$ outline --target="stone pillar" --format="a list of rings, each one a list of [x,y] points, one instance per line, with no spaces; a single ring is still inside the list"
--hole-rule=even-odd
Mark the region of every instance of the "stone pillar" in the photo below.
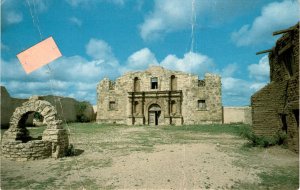
[[[68,134],[66,129],[47,129],[43,132],[43,136],[42,140],[44,141],[48,141],[52,142],[52,157],[54,158],[58,158],[63,157],[69,145]]]

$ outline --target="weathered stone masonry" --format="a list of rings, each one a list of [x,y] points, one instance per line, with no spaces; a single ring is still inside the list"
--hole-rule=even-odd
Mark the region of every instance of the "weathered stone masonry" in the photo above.
[[[271,136],[275,135],[278,131],[286,133],[288,137],[288,145],[291,150],[299,152],[299,22],[298,24],[286,30],[282,31],[284,34],[281,38],[277,40],[275,47],[269,50],[270,78],[271,82],[259,91],[254,94],[251,98],[252,109],[253,127],[254,132],[259,135]]]
[[[98,96],[97,103],[97,122],[102,123],[115,123],[131,125],[168,125],[172,124],[176,125],[189,124],[214,123],[222,123],[221,80],[219,76],[207,73],[204,80],[199,80],[197,75],[176,71],[167,70],[159,66],[150,66],[146,71],[131,72],[127,73],[116,80],[112,81],[106,78],[99,82],[97,89]]]
[[[61,120],[56,120],[57,112],[55,108],[48,102],[43,100],[39,100],[38,97],[31,97],[27,102],[23,103],[21,107],[17,107],[10,120],[10,126],[8,130],[3,134],[2,143],[2,152],[3,156],[13,160],[24,161],[28,160],[41,159],[52,157],[56,158],[63,157],[67,148],[69,144],[67,131],[63,128],[61,124]],[[25,127],[25,123],[29,114],[34,112],[39,112],[43,117],[47,127],[43,133],[42,139],[31,139],[29,132]]]

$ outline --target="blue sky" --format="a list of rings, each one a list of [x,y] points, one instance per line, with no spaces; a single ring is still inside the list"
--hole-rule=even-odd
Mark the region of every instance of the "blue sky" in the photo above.
[[[1,10],[1,82],[13,97],[25,98],[34,94],[41,95],[52,94],[73,97],[79,100],[86,100],[96,105],[96,84],[105,77],[114,79],[127,71],[146,69],[150,64],[161,65],[170,69],[191,72],[203,78],[205,72],[212,72],[218,74],[222,77],[222,98],[224,106],[240,106],[249,105],[251,95],[269,82],[269,70],[268,59],[266,55],[254,55],[261,50],[270,49],[279,36],[272,36],[273,31],[290,27],[299,21],[299,3],[295,0],[194,0],[194,17],[192,9],[192,0],[56,0],[3,0]],[[27,48],[52,35],[64,56],[49,64],[52,70],[51,76],[45,67],[26,75],[15,55]],[[193,36],[191,33],[191,22],[195,27]],[[195,39],[192,47],[192,39]]]

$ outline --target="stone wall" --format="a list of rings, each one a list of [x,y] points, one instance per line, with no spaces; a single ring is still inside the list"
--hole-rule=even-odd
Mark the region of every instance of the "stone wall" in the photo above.
[[[156,103],[160,108],[159,125],[180,124],[222,123],[221,83],[221,80],[219,76],[207,73],[204,80],[199,80],[198,76],[182,72],[168,70],[158,66],[153,66],[145,71],[131,72],[125,74],[114,81],[105,78],[97,85],[97,122],[104,123],[118,123],[131,125],[136,123],[143,124],[149,124],[149,106]],[[153,88],[151,81],[155,77],[157,81],[157,88]],[[199,101],[205,101],[205,107],[199,108]],[[172,114],[171,107],[177,110]],[[110,105],[116,107],[111,110]]]
[[[287,134],[289,148],[294,151],[299,152],[299,23],[288,30],[282,37],[277,40],[276,45],[269,54],[270,74],[271,82],[251,97],[252,112],[253,122],[253,130],[257,135],[272,136],[279,132]]]
[[[43,159],[51,157],[52,151],[52,143],[49,141],[35,140],[37,141],[30,141],[26,143],[22,143],[22,141],[16,141],[6,142],[6,143],[2,145],[2,152],[3,156],[12,160],[21,161],[34,160],[39,159]]]
[[[224,124],[241,123],[247,124],[251,125],[252,123],[252,118],[251,107],[249,106],[245,106],[243,107],[223,107],[223,122]]]

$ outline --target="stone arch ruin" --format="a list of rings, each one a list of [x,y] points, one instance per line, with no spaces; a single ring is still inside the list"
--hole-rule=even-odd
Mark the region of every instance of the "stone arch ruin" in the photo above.
[[[29,160],[42,159],[51,157],[56,158],[63,157],[67,148],[68,148],[69,143],[67,130],[62,128],[61,121],[57,119],[57,112],[55,108],[48,102],[44,100],[40,100],[37,96],[33,96],[27,102],[23,103],[21,107],[16,108],[10,120],[10,125],[8,130],[3,134],[2,143],[2,154],[6,157],[13,160],[17,160],[24,161]],[[42,115],[47,126],[42,135],[42,139],[34,139],[30,136],[29,132],[26,128],[25,123],[27,119],[29,114],[33,113],[37,112]]]

